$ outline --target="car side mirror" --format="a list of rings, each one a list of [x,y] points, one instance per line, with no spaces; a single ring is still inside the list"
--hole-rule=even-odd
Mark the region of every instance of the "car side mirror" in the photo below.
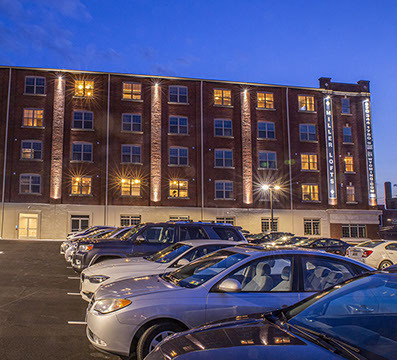
[[[142,235],[138,235],[135,240],[135,243],[138,245],[142,244],[145,240],[145,239]]]
[[[183,258],[181,259],[179,259],[176,264],[175,266],[177,267],[181,267],[186,265],[190,263],[189,262],[187,259]]]
[[[234,279],[227,279],[223,281],[217,286],[216,291],[221,292],[226,292],[224,293],[233,292],[241,292],[242,287],[240,282],[238,280]]]

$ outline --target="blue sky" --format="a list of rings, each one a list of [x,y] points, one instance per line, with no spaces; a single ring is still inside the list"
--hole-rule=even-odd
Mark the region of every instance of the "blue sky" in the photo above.
[[[333,81],[354,82],[363,79],[371,81],[377,181],[379,190],[379,202],[383,202],[383,182],[387,180],[397,184],[396,152],[393,141],[397,140],[396,102],[393,90],[397,79],[397,2],[392,0],[373,1],[361,0],[328,1],[316,0],[295,1],[291,0],[215,0],[172,0],[118,0],[114,1],[96,0],[0,0],[0,64],[43,67],[196,77],[318,87],[318,77],[332,77]]]

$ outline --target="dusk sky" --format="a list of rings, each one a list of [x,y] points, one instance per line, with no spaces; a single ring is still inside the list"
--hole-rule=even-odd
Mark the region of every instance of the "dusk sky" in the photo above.
[[[397,2],[392,0],[371,1],[365,0],[324,1],[318,0],[293,1],[243,0],[150,1],[146,0],[89,1],[71,0],[0,0],[0,64],[24,66],[179,76],[318,87],[318,77],[331,77],[333,81],[354,83],[362,79],[371,81],[376,167],[379,204],[384,202],[383,182],[388,180],[397,185],[397,128],[395,90],[397,75]]]

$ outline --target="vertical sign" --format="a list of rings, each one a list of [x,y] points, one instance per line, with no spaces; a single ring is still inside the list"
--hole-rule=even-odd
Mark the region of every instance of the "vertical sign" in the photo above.
[[[333,118],[332,111],[332,101],[330,97],[327,97],[323,99],[324,105],[324,110],[325,132],[326,148],[327,170],[328,192],[328,203],[331,205],[337,205],[337,197],[336,174],[335,161],[334,138]]]
[[[369,100],[363,100],[363,110],[365,138],[366,157],[367,165],[368,192],[368,200],[370,206],[377,206],[376,185],[375,179],[374,160],[374,150],[372,130],[371,105]]]

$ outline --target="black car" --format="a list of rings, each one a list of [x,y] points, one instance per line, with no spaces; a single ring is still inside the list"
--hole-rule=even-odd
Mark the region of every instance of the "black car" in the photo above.
[[[287,232],[270,232],[268,233],[258,234],[253,237],[248,239],[248,241],[252,244],[259,244],[276,241],[278,239],[285,237],[289,237],[294,235],[294,234]]]
[[[268,313],[241,317],[219,323],[211,324],[174,335],[160,343],[144,360],[204,360],[215,359],[219,360],[262,359],[276,360],[283,359],[327,360],[331,359],[373,359],[379,360],[396,358],[397,348],[397,271],[369,272],[315,294],[287,308]]]
[[[72,266],[75,271],[79,272],[91,265],[104,260],[124,257],[149,255],[159,251],[173,243],[186,240],[207,239],[216,239],[238,241],[246,241],[244,237],[238,229],[232,225],[227,224],[196,222],[185,222],[176,222],[152,223],[141,224],[133,228],[121,238],[101,239],[91,239],[80,241],[77,249],[72,258]]]
[[[296,246],[313,249],[326,251],[327,252],[345,256],[347,250],[351,245],[341,240],[330,238],[319,238],[313,239],[314,238],[303,240],[294,244]]]

